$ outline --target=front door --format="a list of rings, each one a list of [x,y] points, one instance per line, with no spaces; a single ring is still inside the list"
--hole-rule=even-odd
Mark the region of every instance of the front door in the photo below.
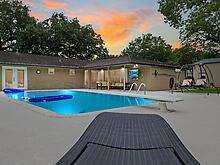
[[[5,88],[14,88],[23,89],[27,89],[27,68],[25,67],[17,67],[3,66],[2,69],[2,86],[3,90]]]

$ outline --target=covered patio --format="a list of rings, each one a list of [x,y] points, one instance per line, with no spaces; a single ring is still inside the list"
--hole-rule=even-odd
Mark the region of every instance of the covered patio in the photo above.
[[[111,89],[115,89],[128,90],[130,86],[134,81],[135,80],[130,79],[128,73],[130,69],[134,68],[139,69],[139,65],[138,64],[134,65],[130,64],[131,65],[127,64],[128,65],[117,65],[113,66],[97,67],[90,69],[86,70],[85,73],[85,87],[91,89],[106,89],[110,90]]]
[[[151,61],[130,56],[123,56],[121,57],[114,58],[99,60],[97,60],[85,66],[86,69],[84,73],[84,88],[91,89],[108,89],[106,90],[114,89],[129,90],[133,82],[137,85],[133,86],[137,88],[142,84],[143,85],[141,89],[143,90],[143,86],[144,86],[147,87],[147,90],[169,90],[169,81],[172,76],[175,80],[177,77],[177,73],[175,72],[176,66],[170,65],[156,61]]]

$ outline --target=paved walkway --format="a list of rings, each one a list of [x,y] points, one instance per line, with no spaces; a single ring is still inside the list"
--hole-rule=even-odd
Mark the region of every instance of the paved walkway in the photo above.
[[[83,114],[64,118],[52,116],[42,113],[42,109],[23,103],[11,100],[1,93],[0,96],[0,165],[7,165],[11,164],[22,165],[52,165],[56,163],[67,150],[71,148],[90,123],[99,112]],[[144,107],[134,107],[115,109],[110,111],[128,113],[153,113],[158,114],[165,118],[191,153],[199,160],[201,164],[215,165],[219,165],[220,159],[220,133],[219,129],[220,123],[220,96],[216,95],[205,96],[205,95],[176,93],[172,95],[167,92],[150,92],[147,94],[163,97],[175,97],[180,99],[184,99],[184,101],[171,104],[168,104],[168,108],[177,110],[174,113],[164,112],[155,109],[151,109]]]

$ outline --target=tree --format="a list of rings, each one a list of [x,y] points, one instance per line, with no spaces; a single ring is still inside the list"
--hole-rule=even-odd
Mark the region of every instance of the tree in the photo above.
[[[21,3],[23,2],[16,0],[0,0],[0,50],[3,51],[8,50],[6,51],[11,51],[15,49],[17,38],[26,28],[28,24],[34,24],[35,22],[34,18],[30,17],[28,7],[25,5]]]
[[[199,50],[205,50],[216,54],[220,54],[220,1],[218,0],[163,0],[159,0],[159,10],[165,17],[165,22],[169,23],[171,26],[180,30],[180,37],[184,45],[188,45],[189,44]]]
[[[185,65],[186,64],[191,64],[197,61],[208,58],[212,58],[217,57],[217,55],[209,52],[207,51],[205,51],[197,50],[189,45],[186,45],[182,47],[174,50],[172,54],[173,58],[172,60],[173,64]]]
[[[108,51],[105,47],[104,42],[100,35],[96,34],[91,25],[80,26],[78,18],[70,19],[62,13],[54,13],[51,17],[47,19],[42,22],[37,20],[29,15],[29,8],[20,1],[18,0],[0,0],[0,51],[18,51],[22,53],[29,53],[42,54],[56,56],[62,56],[68,58],[85,59],[104,58],[108,57]]]
[[[177,62],[176,60],[176,63],[181,65],[181,66],[186,64],[190,64],[199,60],[200,60],[199,55],[199,54],[196,50],[189,46],[185,46],[178,49],[175,49],[173,52],[173,54],[176,58]]]
[[[44,29],[43,25],[39,22],[35,24],[29,24],[23,32],[22,34],[17,37],[17,41],[15,47],[15,49],[22,53],[39,54],[45,55],[49,55],[51,54],[47,54],[49,50],[48,43],[47,43],[49,35]]]
[[[154,60],[158,61],[165,62],[169,61],[171,52],[171,46],[167,44],[165,40],[164,39],[160,37],[156,37],[151,34],[147,33],[149,34],[144,34],[141,36],[130,42],[127,48],[126,48],[122,51],[122,55],[127,56],[135,56],[143,58],[150,60]]]
[[[108,56],[108,50],[104,47],[104,43],[100,35],[96,34],[91,25],[80,26],[78,18],[70,19],[62,13],[54,13],[51,17],[47,19],[42,22],[38,22],[35,26],[29,26],[23,34],[18,41],[18,47],[20,51],[28,53],[37,53],[55,56],[62,56],[67,58],[84,59],[94,59],[94,57],[100,58],[104,58]]]

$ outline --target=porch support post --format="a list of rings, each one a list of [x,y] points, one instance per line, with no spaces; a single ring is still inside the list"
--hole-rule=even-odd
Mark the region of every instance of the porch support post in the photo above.
[[[126,66],[124,64],[123,69],[124,74],[122,75],[124,75],[123,82],[123,89],[125,92],[126,88],[126,69],[125,71],[126,67],[125,69]]]
[[[108,90],[110,90],[110,67],[108,65],[107,70],[107,80]]]
[[[88,69],[88,88],[91,89],[91,71],[92,70]]]

